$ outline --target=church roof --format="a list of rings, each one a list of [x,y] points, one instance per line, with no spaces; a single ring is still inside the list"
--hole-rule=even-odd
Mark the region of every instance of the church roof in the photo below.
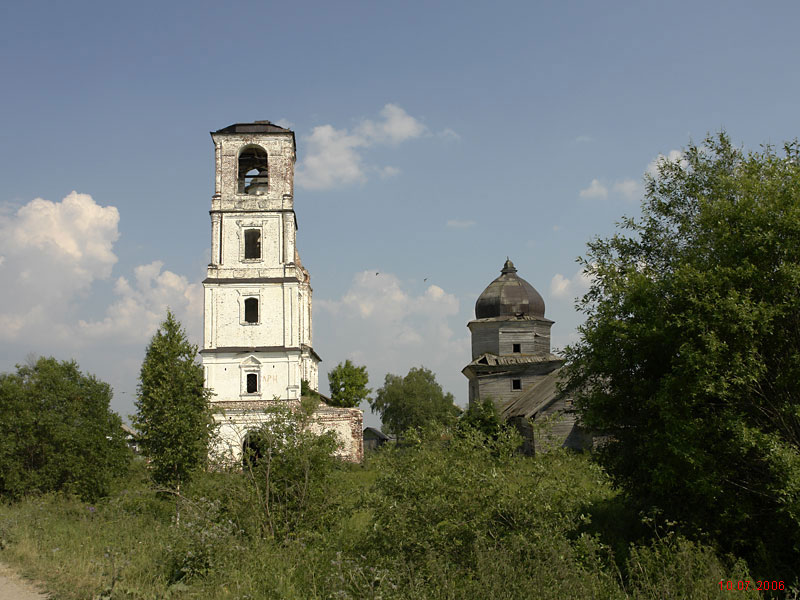
[[[293,133],[290,129],[284,128],[265,120],[248,123],[237,123],[213,132],[215,134],[227,134],[250,133]]]
[[[296,146],[295,135],[293,131],[289,129],[281,127],[267,120],[262,120],[249,123],[236,123],[210,133],[212,137],[216,135],[249,134],[287,133],[292,135],[293,147],[296,153]]]
[[[557,384],[561,376],[561,368],[557,368],[543,379],[531,387],[523,391],[520,395],[506,403],[501,412],[502,418],[509,419],[514,417],[533,418],[560,397]]]
[[[469,378],[476,377],[486,377],[503,376],[513,373],[524,373],[532,371],[545,372],[561,367],[565,362],[563,358],[548,352],[542,352],[534,354],[497,355],[490,353],[485,353],[472,360],[467,366],[462,369],[462,373]]]
[[[490,353],[484,353],[469,363],[469,365],[480,366],[501,366],[525,364],[533,364],[551,362],[563,363],[564,359],[560,356],[549,353],[541,352],[542,353],[530,354],[498,355]]]
[[[499,277],[490,284],[479,297],[475,306],[475,314],[477,319],[513,316],[519,317],[530,316],[544,318],[545,306],[543,298],[534,287],[517,275],[517,270],[511,261],[507,259]]]

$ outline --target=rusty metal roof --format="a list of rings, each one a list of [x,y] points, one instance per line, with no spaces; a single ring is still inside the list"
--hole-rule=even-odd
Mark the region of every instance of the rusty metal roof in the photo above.
[[[490,284],[479,297],[475,306],[475,314],[477,319],[513,316],[519,317],[530,316],[544,318],[545,306],[542,296],[526,281],[518,276],[512,261],[507,259],[499,277]]]

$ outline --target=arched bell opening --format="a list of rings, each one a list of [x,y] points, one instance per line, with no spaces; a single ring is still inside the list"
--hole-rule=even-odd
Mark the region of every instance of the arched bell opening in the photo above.
[[[268,190],[269,179],[268,172],[268,157],[266,151],[259,146],[250,145],[241,149],[238,160],[237,181],[237,193],[251,195],[265,195]]]

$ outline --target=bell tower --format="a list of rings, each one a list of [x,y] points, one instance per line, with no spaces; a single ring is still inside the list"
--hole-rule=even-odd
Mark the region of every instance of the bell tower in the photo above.
[[[291,401],[300,399],[301,380],[306,379],[312,389],[317,390],[319,357],[312,348],[311,303],[312,292],[308,271],[302,266],[296,247],[297,222],[293,204],[293,183],[296,149],[294,132],[266,121],[233,125],[211,133],[215,148],[215,190],[211,203],[211,259],[204,282],[204,340],[201,352],[207,388],[213,389],[212,408],[227,421],[265,407],[274,400]]]

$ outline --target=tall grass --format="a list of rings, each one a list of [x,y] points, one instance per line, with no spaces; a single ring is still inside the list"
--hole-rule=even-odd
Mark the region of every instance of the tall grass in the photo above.
[[[362,466],[339,465],[334,468],[324,505],[315,508],[331,514],[299,525],[284,537],[265,536],[258,497],[244,473],[201,473],[180,497],[152,490],[143,466],[139,463],[112,496],[92,505],[64,495],[46,495],[0,506],[0,560],[16,565],[28,576],[43,582],[57,599],[246,598],[384,598],[704,598],[731,597],[732,592],[719,592],[719,579],[749,579],[745,563],[717,555],[712,548],[682,538],[678,533],[648,530],[593,514],[592,507],[612,503],[617,497],[604,473],[583,456],[557,452],[527,460],[481,439],[441,439],[377,454]],[[759,597],[752,591],[735,593],[736,598]],[[625,543],[626,553],[614,551]]]

